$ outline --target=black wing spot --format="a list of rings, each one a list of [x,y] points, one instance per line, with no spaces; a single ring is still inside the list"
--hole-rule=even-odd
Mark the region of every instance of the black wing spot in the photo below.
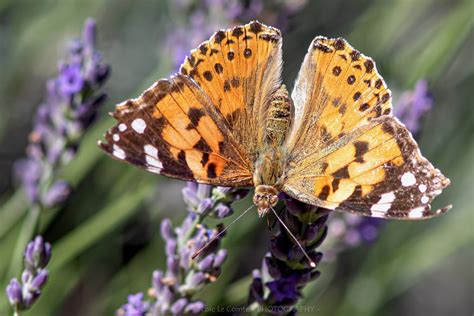
[[[205,114],[203,110],[198,108],[190,108],[188,112],[188,116],[194,126],[197,126],[201,117],[203,117]]]
[[[207,174],[208,178],[215,178],[217,177],[216,170],[216,165],[213,163],[209,163],[207,167]]]
[[[223,71],[223,67],[220,63],[216,63],[214,66],[214,68],[217,74],[221,74]]]
[[[318,196],[318,198],[322,200],[326,200],[329,195],[330,191],[330,189],[329,185],[325,185],[322,189]]]
[[[364,111],[368,109],[369,107],[370,109],[370,105],[367,103],[363,103],[359,108],[360,111]]]
[[[250,58],[252,54],[252,50],[248,48],[247,47],[244,51],[244,57],[246,58]]]
[[[347,83],[351,85],[356,81],[355,77],[354,75],[350,75],[347,79]]]
[[[203,74],[204,78],[208,81],[212,81],[213,78],[211,72],[209,71],[205,71]]]
[[[333,173],[332,175],[337,178],[344,179],[350,178],[348,168],[348,166],[344,166]]]
[[[368,142],[364,141],[356,141],[355,143],[354,141],[355,151],[356,151],[355,154],[356,157],[355,162],[363,163],[364,162],[363,155],[368,152],[369,146]]]

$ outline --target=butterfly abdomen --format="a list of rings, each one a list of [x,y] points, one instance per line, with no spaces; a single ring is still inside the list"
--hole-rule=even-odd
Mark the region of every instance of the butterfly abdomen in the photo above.
[[[264,132],[264,144],[255,163],[254,180],[254,185],[274,186],[278,190],[281,185],[281,179],[283,171],[282,167],[284,158],[284,153],[282,150],[282,146],[286,138],[289,129],[291,117],[291,100],[285,86],[281,85],[279,89],[273,94],[267,109],[266,120]]]
[[[289,129],[291,117],[291,100],[285,85],[281,85],[279,89],[275,93],[272,97],[268,110],[265,133],[265,140],[266,144],[271,145],[278,146],[282,145],[287,135]]]

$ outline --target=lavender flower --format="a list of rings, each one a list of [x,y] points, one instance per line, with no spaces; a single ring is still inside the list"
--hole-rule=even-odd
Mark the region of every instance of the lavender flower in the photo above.
[[[11,306],[13,307],[16,316],[20,311],[24,311],[30,308],[39,297],[41,294],[41,290],[48,278],[48,272],[45,268],[49,262],[51,257],[51,245],[43,240],[42,236],[37,236],[34,240],[29,242],[24,253],[24,270],[21,276],[21,284],[16,278],[12,278],[9,284],[6,288],[6,293]]]
[[[428,82],[425,80],[419,80],[417,83],[413,91],[407,91],[402,93],[394,109],[395,111],[395,116],[401,119],[401,120],[412,133],[415,134],[419,131],[421,118],[433,107],[433,98],[428,89]]]
[[[128,303],[122,306],[121,314],[119,315],[128,316],[145,316],[146,314],[149,310],[149,303],[143,301],[144,295],[144,294],[140,292],[141,293],[133,294],[128,296]]]
[[[26,195],[31,203],[50,208],[60,204],[66,200],[71,191],[69,184],[62,180],[54,180],[54,176],[58,168],[71,160],[74,156],[84,131],[93,121],[98,109],[105,99],[105,94],[97,92],[108,76],[109,68],[102,60],[101,54],[96,48],[96,23],[90,19],[85,22],[82,38],[71,42],[66,60],[59,63],[59,75],[55,78],[49,80],[47,84],[47,95],[45,101],[39,107],[36,114],[33,130],[30,136],[30,143],[27,148],[27,157],[17,162],[15,167],[17,175],[25,189]]]
[[[34,119],[34,126],[29,138],[30,142],[26,150],[28,156],[15,164],[15,173],[21,182],[27,197],[31,205],[27,218],[17,240],[13,254],[10,260],[9,275],[19,274],[22,249],[34,233],[41,209],[52,208],[59,205],[67,199],[71,191],[71,185],[63,180],[55,178],[59,169],[66,164],[74,157],[85,130],[93,122],[98,109],[105,99],[105,95],[98,91],[105,81],[109,72],[109,66],[103,63],[101,55],[96,48],[96,23],[90,19],[85,22],[81,39],[74,40],[70,45],[66,59],[59,62],[59,73],[57,77],[49,80],[46,86],[47,93],[44,102],[39,106]],[[50,249],[43,249],[43,253],[31,249],[29,244],[25,256],[25,264],[27,268],[21,277],[22,287],[22,296],[18,295],[19,281],[13,278],[7,290],[10,300],[16,311],[23,310],[29,308],[39,296],[41,287],[46,281],[48,272],[37,270],[44,267],[45,263],[40,263],[49,260]],[[37,237],[35,247],[46,246]],[[37,258],[38,252],[46,255],[42,260]]]
[[[166,219],[161,222],[161,234],[165,242],[166,264],[167,268],[166,272],[159,270],[153,271],[152,282],[152,287],[148,292],[150,298],[145,301],[142,293],[128,296],[128,303],[124,305],[117,311],[117,315],[123,316],[150,315],[196,315],[202,312],[205,306],[204,302],[192,300],[193,295],[206,284],[214,282],[220,274],[221,267],[227,256],[227,251],[219,248],[219,239],[209,244],[197,259],[192,259],[193,254],[205,245],[220,232],[220,226],[215,229],[209,229],[203,222],[204,218],[211,217],[222,219],[232,214],[231,203],[245,197],[249,190],[244,189],[233,189],[203,185],[189,182],[183,190],[183,196],[188,208],[188,215],[180,226],[173,228],[170,220]]]
[[[250,307],[255,310],[262,310],[276,314],[284,314],[293,311],[293,307],[301,296],[301,289],[309,282],[319,276],[319,271],[315,270],[280,222],[279,229],[272,238],[270,245],[270,251],[264,258],[261,270],[253,270],[253,280],[250,288],[249,299],[252,304]],[[307,205],[291,198],[285,198],[285,207],[281,214],[282,219],[304,248],[313,262],[317,264],[322,260],[322,253],[315,250],[323,241],[327,232],[326,222],[328,210]]]

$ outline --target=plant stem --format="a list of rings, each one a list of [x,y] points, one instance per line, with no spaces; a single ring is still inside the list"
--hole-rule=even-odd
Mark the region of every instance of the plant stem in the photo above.
[[[10,265],[8,271],[8,276],[18,276],[22,268],[22,264],[21,263],[25,247],[28,242],[34,234],[37,227],[39,217],[41,209],[39,205],[35,204],[30,209],[24,221],[11,258]]]
[[[21,219],[26,212],[28,207],[27,198],[26,200],[24,192],[22,189],[18,189],[2,206],[0,209],[0,223],[3,223],[0,226],[0,239]]]

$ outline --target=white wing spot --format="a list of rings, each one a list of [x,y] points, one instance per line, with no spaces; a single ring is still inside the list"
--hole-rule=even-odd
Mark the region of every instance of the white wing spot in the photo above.
[[[113,152],[112,154],[116,157],[123,160],[126,156],[124,151],[120,147],[115,144],[113,146]]]
[[[373,211],[377,212],[381,212],[385,213],[386,212],[390,209],[391,205],[392,204],[373,204],[370,210]]]
[[[424,184],[420,184],[418,187],[420,192],[422,193],[426,192],[427,188],[428,187]]]
[[[429,202],[429,198],[426,196],[422,196],[421,201],[424,205],[425,204]]]
[[[423,217],[423,213],[425,209],[424,207],[419,207],[410,211],[408,215],[409,218],[421,218]]]
[[[152,145],[148,144],[144,146],[144,150],[146,154],[152,156],[152,157],[157,159],[158,157],[158,151],[156,147]]]
[[[123,123],[120,123],[122,124],[119,124],[118,128],[120,132],[125,132],[123,131],[127,130],[127,126]]]
[[[402,186],[406,186],[404,187],[410,186],[416,184],[416,179],[412,172],[407,172],[402,175],[401,180]]]
[[[113,134],[113,136],[112,136],[114,141],[117,142],[120,140],[120,136],[117,134]]]
[[[148,170],[153,172],[157,172],[159,173],[163,167],[162,163],[158,158],[158,151],[156,147],[152,145],[148,144],[144,146],[144,150],[146,154],[146,158],[145,156],[146,161],[149,166]]]
[[[389,192],[381,195],[381,197],[377,203],[373,205],[372,206],[370,210],[372,211],[385,213],[389,210],[391,206],[391,202],[395,201],[395,196],[394,192]]]
[[[377,203],[377,204],[381,204],[390,203],[394,201],[395,200],[395,196],[394,192],[390,192],[388,193],[382,194],[380,199]]]
[[[133,120],[131,124],[132,127],[137,133],[142,134],[144,131],[146,127],[146,124],[144,120],[140,118],[136,118],[138,119]]]

